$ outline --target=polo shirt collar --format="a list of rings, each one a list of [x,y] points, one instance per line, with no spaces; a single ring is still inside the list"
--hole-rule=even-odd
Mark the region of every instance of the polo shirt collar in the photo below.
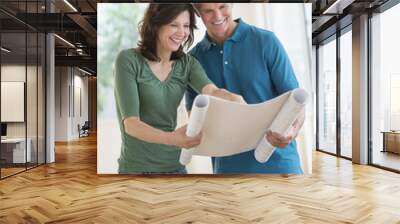
[[[232,36],[226,40],[231,40],[235,42],[239,42],[244,37],[247,32],[246,32],[249,28],[250,27],[247,23],[243,22],[243,20],[239,18],[235,20],[238,24],[235,29]],[[206,31],[206,33],[203,39],[200,43],[205,51],[209,50],[211,47],[212,46],[216,46],[216,43],[215,43],[211,40]]]

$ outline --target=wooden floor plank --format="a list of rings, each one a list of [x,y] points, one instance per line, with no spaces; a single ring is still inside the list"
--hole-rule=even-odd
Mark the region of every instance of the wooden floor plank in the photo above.
[[[91,136],[75,142],[56,144],[56,163],[42,166],[0,181],[0,223],[400,223],[400,175],[369,166],[356,165],[348,161],[318,152],[313,153],[313,175],[285,177],[278,175],[190,176],[159,176],[155,177],[112,175],[96,175],[96,136]]]

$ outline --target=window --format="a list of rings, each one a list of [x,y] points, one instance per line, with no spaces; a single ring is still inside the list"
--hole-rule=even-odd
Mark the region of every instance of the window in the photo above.
[[[389,121],[390,126],[390,130],[392,130],[396,131],[400,130],[400,101],[398,97],[400,96],[400,73],[392,73],[394,74],[390,74],[390,118],[389,116],[390,122]]]
[[[45,35],[37,30],[29,28],[22,22],[18,22],[11,16],[0,12],[0,16],[4,20],[10,22],[1,24],[0,35],[1,56],[0,59],[0,79],[1,83],[0,87],[2,99],[9,99],[13,96],[19,95],[22,102],[18,107],[18,111],[14,110],[10,110],[10,106],[15,106],[16,102],[9,100],[7,102],[3,101],[0,106],[1,114],[11,115],[22,114],[16,119],[9,119],[5,116],[1,118],[1,124],[5,129],[2,134],[2,142],[0,145],[0,178],[4,178],[37,166],[41,164],[45,163],[45,70],[45,60],[46,56],[45,47],[46,42]],[[37,1],[33,2],[20,2],[18,5],[19,9],[19,13],[36,13],[41,12],[41,5],[44,5],[45,1]]]
[[[398,21],[400,21],[400,6],[399,4],[379,14],[375,14],[371,19],[372,37],[372,52],[371,95],[371,117],[372,153],[371,155],[373,164],[397,170],[400,170],[400,132],[394,132],[400,130],[400,65],[399,60],[400,44],[398,41],[400,38],[400,34],[398,31]]]
[[[340,123],[341,121],[340,128],[340,139],[341,144],[340,148],[341,156],[352,158],[352,34],[351,30],[341,35],[340,40]]]
[[[318,61],[319,67],[318,76],[318,119],[318,149],[324,151],[336,154],[336,88],[336,40],[333,40],[321,46],[318,49]]]

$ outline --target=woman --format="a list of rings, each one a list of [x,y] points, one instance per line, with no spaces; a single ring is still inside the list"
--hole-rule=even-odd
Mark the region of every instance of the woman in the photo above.
[[[182,48],[189,47],[193,42],[193,31],[196,27],[194,10],[190,4],[150,4],[145,14],[139,30],[141,39],[136,49],[129,49],[121,51],[116,59],[115,70],[115,94],[117,110],[121,130],[122,142],[121,155],[119,159],[119,173],[127,174],[132,173],[186,173],[185,168],[179,162],[180,148],[191,148],[200,144],[201,136],[189,137],[185,135],[186,125],[176,130],[177,110],[186,89],[189,85],[198,92],[219,97],[238,102],[244,102],[242,97],[222,89],[218,89],[207,77],[199,62],[191,56],[184,53]]]

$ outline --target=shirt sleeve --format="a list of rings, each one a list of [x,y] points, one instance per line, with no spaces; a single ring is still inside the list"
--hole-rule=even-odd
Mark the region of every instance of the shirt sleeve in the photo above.
[[[186,107],[187,111],[191,111],[193,103],[195,98],[198,94],[190,87],[188,87],[185,93],[185,97]]]
[[[189,80],[189,86],[187,90],[185,95],[186,107],[189,110],[191,110],[194,98],[197,96],[197,93],[201,93],[201,91],[205,85],[212,84],[212,83],[208,77],[207,76],[203,68],[196,58],[190,55],[187,56],[190,57]]]
[[[207,76],[203,68],[197,59],[196,59],[192,56],[189,55],[190,59],[189,78],[189,83],[190,87],[198,93],[201,93],[202,88],[207,85],[212,83]]]
[[[279,95],[299,87],[299,85],[292,66],[288,56],[283,46],[275,34],[271,33],[267,46],[264,49],[264,56],[267,60],[267,65],[269,69],[271,77],[273,84]]]
[[[117,108],[121,115],[122,120],[128,117],[139,117],[139,98],[136,78],[137,70],[135,67],[136,64],[133,57],[129,57],[127,50],[119,53],[115,62],[114,83],[114,90],[116,101]]]

